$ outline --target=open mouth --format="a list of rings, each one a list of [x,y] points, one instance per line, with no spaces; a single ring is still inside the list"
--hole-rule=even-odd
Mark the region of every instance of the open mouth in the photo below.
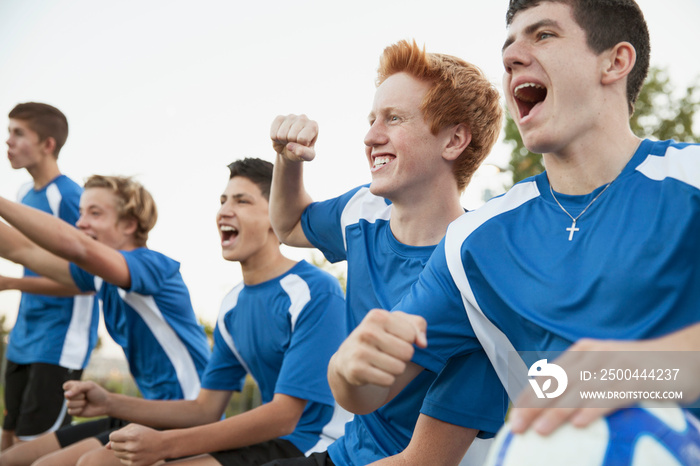
[[[547,90],[544,86],[534,83],[525,83],[516,87],[514,91],[514,95],[519,111],[521,119],[528,116],[534,107],[539,103],[544,101],[547,95]]]
[[[226,225],[221,225],[220,229],[222,241],[222,245],[226,245],[231,243],[238,235],[238,230],[234,227]]]
[[[373,170],[377,170],[390,163],[396,158],[392,156],[378,156],[373,159],[373,164],[372,168]]]

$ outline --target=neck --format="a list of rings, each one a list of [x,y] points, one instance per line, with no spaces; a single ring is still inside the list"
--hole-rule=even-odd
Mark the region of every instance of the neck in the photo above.
[[[46,158],[47,162],[33,167],[28,167],[27,170],[30,174],[34,182],[34,188],[38,190],[44,187],[61,174],[55,159],[50,156]]]
[[[390,224],[391,230],[395,238],[402,243],[411,246],[430,246],[438,244],[445,234],[449,224],[465,212],[460,203],[460,197],[455,184],[454,188],[450,187],[447,194],[435,194],[445,191],[436,186],[434,191],[428,190],[421,192],[418,197],[409,202],[393,202]]]
[[[545,164],[549,181],[554,190],[561,193],[575,195],[588,194],[597,188],[613,181],[621,172],[634,154],[641,141],[627,126],[626,130],[617,132],[617,136],[609,137],[601,137],[599,133],[595,139],[584,141],[577,141],[561,151],[543,154]]]
[[[285,273],[297,263],[281,254],[278,244],[275,247],[264,250],[245,260],[240,262],[242,270],[243,280],[244,284],[250,286],[259,284],[273,279]]]

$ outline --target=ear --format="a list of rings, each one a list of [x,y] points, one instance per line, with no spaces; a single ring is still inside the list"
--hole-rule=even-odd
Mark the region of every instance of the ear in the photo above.
[[[43,149],[46,153],[54,155],[54,154],[56,147],[56,140],[52,137],[50,136],[40,143]]]
[[[127,236],[133,236],[137,229],[138,223],[136,219],[132,217],[120,220],[123,225],[123,233]]]
[[[628,42],[621,42],[602,54],[604,58],[601,81],[605,85],[614,83],[628,76],[635,64],[636,60],[636,52],[633,46]]]
[[[447,160],[454,161],[460,156],[471,142],[472,136],[470,129],[465,124],[461,123],[446,129],[448,139],[447,144],[443,153],[443,158]]]

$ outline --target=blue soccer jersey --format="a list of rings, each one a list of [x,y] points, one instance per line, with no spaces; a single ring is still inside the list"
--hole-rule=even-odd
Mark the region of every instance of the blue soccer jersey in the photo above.
[[[325,257],[332,262],[347,260],[348,269],[346,299],[348,330],[354,329],[372,308],[390,309],[408,292],[429,259],[435,247],[418,247],[401,244],[393,235],[390,228],[391,205],[386,199],[371,194],[367,186],[361,186],[335,199],[311,204],[302,214],[302,225],[307,239],[324,253]],[[417,377],[389,403],[370,414],[355,416],[353,422],[346,424],[345,435],[330,446],[328,450],[332,460],[337,466],[366,464],[399,453],[408,445],[420,412],[449,423],[481,430],[480,437],[491,437],[502,424],[507,406],[507,399],[487,358],[480,348],[475,347],[473,353],[454,361],[462,370],[447,371],[440,375],[441,391],[431,392],[430,387],[436,379],[436,373],[425,371]],[[460,394],[476,392],[493,398],[494,403],[468,404],[455,405],[453,396],[442,388],[450,385]]]
[[[277,393],[307,400],[307,404],[294,432],[284,437],[303,452],[324,451],[329,442],[323,433],[343,427],[328,425],[333,419],[335,404],[326,376],[329,359],[345,337],[343,295],[337,279],[302,260],[284,274],[271,280],[252,286],[239,284],[223,300],[214,335],[214,350],[203,379],[202,386],[207,389],[240,391],[246,374],[250,374],[258,385],[263,403],[269,403]]]
[[[99,308],[93,296],[59,297],[22,293],[16,322],[11,332],[7,352],[7,359],[18,364],[44,363],[57,365],[70,369],[82,369],[86,367],[93,349],[97,341],[97,331],[99,319]],[[24,185],[17,198],[21,203],[48,213],[65,221],[74,226],[79,218],[78,209],[82,188],[66,176],[60,175],[40,190],[35,190],[31,182]],[[36,277],[35,273],[25,267],[23,276]]]
[[[475,346],[484,346],[505,385],[509,385],[508,370],[513,371],[509,391],[513,397],[526,383],[526,363],[513,365],[509,360],[512,351],[563,351],[579,338],[618,339],[645,339],[664,335],[700,321],[697,305],[700,300],[700,146],[644,140],[624,170],[576,222],[577,230],[571,235],[571,220],[552,197],[546,173],[519,183],[508,192],[453,222],[416,285],[396,309],[424,316],[428,322],[428,348],[416,351],[414,362],[433,370],[441,370],[448,358],[472,351]],[[602,187],[585,196],[555,195],[567,211],[575,217],[602,191]]]
[[[179,272],[179,263],[157,252],[144,248],[139,248],[132,251],[122,251],[131,275],[131,289],[125,290],[110,284],[72,264],[70,270],[76,284],[82,291],[94,291],[102,303],[106,328],[112,337],[123,349],[132,375],[143,397],[147,399],[193,399],[197,397],[200,386],[200,377],[206,366],[210,352],[205,333],[197,321],[191,304],[189,292]]]

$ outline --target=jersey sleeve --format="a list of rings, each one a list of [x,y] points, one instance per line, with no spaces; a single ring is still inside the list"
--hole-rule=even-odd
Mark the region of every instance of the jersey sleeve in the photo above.
[[[76,264],[70,263],[69,268],[71,276],[76,286],[83,292],[94,292],[99,291],[99,287],[96,281],[95,275],[91,274],[77,266]]]
[[[160,253],[145,248],[141,248],[131,251],[121,251],[127,263],[129,269],[131,280],[131,284],[130,291],[145,295],[153,295],[158,293],[162,288],[165,281],[176,274],[179,270],[179,263]]]
[[[72,226],[75,226],[79,218],[79,205],[82,189],[76,185],[73,189],[69,190],[63,194],[58,210],[57,216]]]
[[[301,220],[304,233],[309,242],[321,251],[329,262],[333,263],[346,260],[346,249],[341,218],[347,204],[361,187],[358,187],[336,198],[310,204],[303,212]]]
[[[468,319],[459,291],[448,270],[445,253],[445,243],[444,238],[436,248],[418,279],[409,292],[394,308],[409,314],[420,315],[427,320],[427,348],[416,348],[412,361],[436,373],[440,373],[449,358],[471,353],[481,348]]]
[[[247,373],[245,368],[240,362],[223,337],[218,323],[214,331],[214,344],[211,356],[202,379],[202,388],[214,390],[241,391],[243,386],[245,377]]]
[[[484,350],[478,350],[466,355],[450,359],[431,386],[423,402],[421,413],[451,424],[479,430],[478,438],[492,438],[502,425],[508,408],[508,396]]]
[[[345,326],[344,322],[345,302],[340,294],[326,292],[315,297],[306,305],[296,321],[289,346],[286,352],[274,392],[334,406],[334,400],[327,379],[327,369],[330,358],[345,337]]]

